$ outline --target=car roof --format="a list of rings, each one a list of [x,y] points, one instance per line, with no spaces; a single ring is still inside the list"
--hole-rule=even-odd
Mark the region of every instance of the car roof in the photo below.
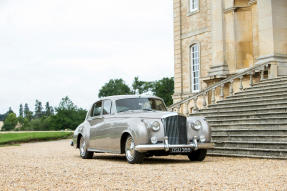
[[[98,101],[107,99],[116,100],[122,99],[135,98],[153,98],[162,100],[160,97],[148,95],[115,95],[113,96],[103,97],[99,99],[98,100]]]

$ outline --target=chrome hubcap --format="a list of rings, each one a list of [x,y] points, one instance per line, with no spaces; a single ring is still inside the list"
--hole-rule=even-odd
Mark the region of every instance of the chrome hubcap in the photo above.
[[[83,156],[85,155],[86,149],[86,143],[83,137],[81,137],[80,142],[80,155]]]
[[[132,137],[128,137],[127,142],[126,140],[125,150],[126,156],[129,161],[133,160],[134,159],[135,151],[135,145],[133,140]]]

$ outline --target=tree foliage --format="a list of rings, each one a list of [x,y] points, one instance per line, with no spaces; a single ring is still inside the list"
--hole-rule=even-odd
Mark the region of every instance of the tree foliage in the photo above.
[[[99,91],[98,97],[103,97],[115,95],[121,95],[132,94],[132,92],[128,85],[126,85],[124,81],[121,79],[112,79],[102,87]]]
[[[54,115],[54,109],[50,106],[49,102],[46,102],[45,107],[45,111],[42,111],[40,101],[36,100],[35,109],[38,108],[38,110],[34,115],[29,109],[28,104],[25,104],[24,109],[24,118],[18,117],[19,121],[22,125],[21,130],[36,130],[34,131],[43,130],[60,130],[69,129],[73,130],[81,123],[82,123],[85,118],[86,114],[86,110],[79,108],[71,101],[69,97],[64,97],[56,108],[55,107],[56,112]],[[21,123],[20,121],[21,118]]]
[[[23,119],[24,115],[23,106],[24,105],[20,104],[19,109],[19,117],[22,117]]]
[[[68,98],[70,97],[63,97],[58,107],[56,107],[56,115],[52,116],[51,119],[51,126],[50,128],[57,130],[71,129],[75,129],[85,118],[86,114],[87,111],[81,108],[79,108]]]
[[[50,106],[49,102],[46,102],[45,109],[45,116],[47,116],[47,117],[51,115],[54,115],[54,110],[52,106]]]
[[[111,80],[107,83],[101,88],[98,96],[103,97],[115,95],[134,94],[142,94],[151,92],[152,94],[162,98],[165,102],[167,106],[171,105],[173,103],[172,96],[174,92],[174,79],[172,78],[162,78],[161,80],[155,81],[142,81],[137,77],[135,77],[131,89],[126,85],[122,79],[119,79]]]
[[[174,79],[172,78],[164,78],[160,80],[155,82],[152,90],[154,94],[155,95],[162,98],[165,102],[167,106],[171,105],[173,102],[172,96],[174,93]]]
[[[4,125],[2,129],[2,130],[6,131],[13,130],[17,124],[18,122],[17,118],[15,113],[9,113],[4,121]]]
[[[146,93],[152,90],[153,86],[154,86],[154,82],[152,82],[140,81],[138,77],[135,77],[132,85],[133,93],[136,94],[141,94]]]
[[[24,117],[28,120],[30,121],[31,120],[33,116],[33,112],[31,112],[27,103],[25,103],[24,108]]]
[[[43,113],[43,109],[42,104],[39,100],[36,100],[35,103],[35,116],[33,117],[38,118],[42,117]]]

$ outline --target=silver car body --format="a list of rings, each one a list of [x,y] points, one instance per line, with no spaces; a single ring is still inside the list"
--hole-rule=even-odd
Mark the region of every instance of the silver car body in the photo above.
[[[125,95],[121,96],[111,96],[100,99],[93,104],[87,113],[85,121],[79,125],[74,132],[73,139],[71,143],[75,148],[79,148],[79,140],[82,135],[87,142],[87,150],[90,151],[95,152],[124,153],[124,143],[125,139],[128,135],[132,136],[135,143],[135,149],[139,152],[162,151],[168,153],[173,148],[190,148],[194,150],[212,148],[211,139],[211,131],[204,117],[186,117],[176,112],[160,111],[130,111],[119,113],[116,110],[116,100],[132,98],[151,98],[163,100],[159,97],[153,96]],[[165,121],[166,119],[172,117],[178,117],[180,116],[186,120],[186,130],[187,142],[179,144],[171,144],[166,132]],[[100,115],[95,117],[91,117],[91,113],[94,105],[100,101],[104,101],[105,100],[110,100],[112,104],[111,109],[111,114],[104,115],[102,110]],[[160,122],[160,129],[156,132],[151,129],[150,124],[156,121]],[[199,121],[201,125],[200,129],[195,129],[194,126]],[[156,144],[151,142],[152,137],[157,139]]]

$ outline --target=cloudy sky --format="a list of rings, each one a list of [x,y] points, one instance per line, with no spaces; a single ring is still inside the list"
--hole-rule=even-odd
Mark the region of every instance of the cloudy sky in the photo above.
[[[173,25],[172,0],[48,0],[0,0],[0,79],[1,83],[0,94],[0,113],[6,112],[10,105],[14,111],[18,113],[18,106],[27,102],[33,111],[36,98],[43,102],[49,101],[51,105],[57,106],[62,97],[69,96],[76,105],[87,109],[91,103],[97,99],[98,92],[101,86],[112,78],[123,78],[130,86],[134,77],[138,75],[141,80],[151,81],[173,76]]]

